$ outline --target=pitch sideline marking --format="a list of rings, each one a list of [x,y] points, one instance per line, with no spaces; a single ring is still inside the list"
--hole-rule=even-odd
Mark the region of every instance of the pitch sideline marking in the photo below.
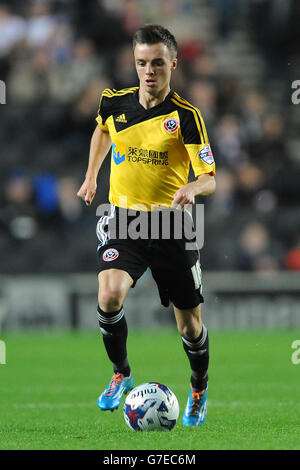
[[[247,407],[251,406],[258,407],[283,406],[295,406],[296,402],[292,401],[286,402],[276,402],[272,403],[265,401],[258,402],[254,401],[243,402],[239,401],[233,402],[212,402],[208,401],[208,406],[211,407]],[[50,403],[23,403],[21,404],[15,403],[11,405],[15,408],[45,408],[51,409],[60,408],[83,407],[95,407],[94,403],[89,402],[87,403],[60,403],[56,404]],[[7,408],[7,404],[1,404],[0,408]]]

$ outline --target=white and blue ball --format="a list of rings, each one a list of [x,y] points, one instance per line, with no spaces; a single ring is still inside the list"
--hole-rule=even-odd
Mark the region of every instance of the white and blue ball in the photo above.
[[[135,431],[144,431],[159,430],[164,431],[173,429],[177,421],[179,414],[179,406],[177,398],[173,392],[166,386],[157,382],[148,382],[135,387],[127,396],[123,407],[125,421],[130,428]]]

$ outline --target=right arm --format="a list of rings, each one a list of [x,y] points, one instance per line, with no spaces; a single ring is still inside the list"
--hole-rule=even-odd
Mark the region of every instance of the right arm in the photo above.
[[[97,187],[97,179],[98,173],[103,162],[112,144],[111,139],[109,133],[101,129],[98,124],[91,138],[91,140],[88,167],[84,181],[77,194],[77,196],[84,200],[87,206],[91,204],[95,195]]]

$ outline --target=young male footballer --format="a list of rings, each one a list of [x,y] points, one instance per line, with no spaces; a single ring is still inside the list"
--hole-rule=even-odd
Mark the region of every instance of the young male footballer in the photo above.
[[[174,227],[170,221],[170,236],[166,238],[159,231],[159,237],[151,237],[151,216],[155,210],[162,214],[166,210],[174,213],[195,202],[195,195],[207,196],[215,191],[215,166],[202,116],[199,110],[170,89],[171,74],[177,65],[177,44],[173,35],[160,25],[147,25],[137,30],[133,39],[133,52],[140,86],[121,90],[107,89],[103,91],[100,101],[96,128],[92,136],[88,166],[85,179],[77,194],[87,205],[91,204],[96,193],[98,172],[105,157],[112,146],[109,200],[110,213],[101,217],[97,224],[99,271],[98,316],[99,324],[107,354],[113,366],[113,375],[107,387],[97,400],[100,410],[113,410],[119,407],[123,395],[133,388],[133,380],[127,356],[126,342],[128,333],[123,304],[129,288],[134,286],[146,269],[150,268],[158,288],[162,304],[166,306],[173,304],[176,322],[183,346],[191,367],[191,379],[187,403],[183,416],[183,426],[202,426],[206,417],[206,412],[209,352],[208,332],[201,318],[201,305],[203,301],[201,286],[201,274],[198,249],[186,249],[186,240],[183,235],[180,240],[174,236]],[[140,238],[119,236],[120,230],[115,230],[113,236],[109,227],[121,227],[126,221],[127,227],[137,214],[147,216],[150,226],[148,238]],[[196,180],[188,183],[190,162],[194,171]],[[132,216],[132,209],[139,211]]]

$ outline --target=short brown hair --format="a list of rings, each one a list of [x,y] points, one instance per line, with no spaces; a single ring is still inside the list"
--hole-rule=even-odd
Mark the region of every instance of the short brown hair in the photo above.
[[[155,44],[162,43],[166,45],[170,51],[172,58],[177,57],[178,46],[175,37],[165,28],[159,25],[155,24],[148,24],[138,29],[134,35],[133,40],[133,48],[135,48],[136,44]]]

